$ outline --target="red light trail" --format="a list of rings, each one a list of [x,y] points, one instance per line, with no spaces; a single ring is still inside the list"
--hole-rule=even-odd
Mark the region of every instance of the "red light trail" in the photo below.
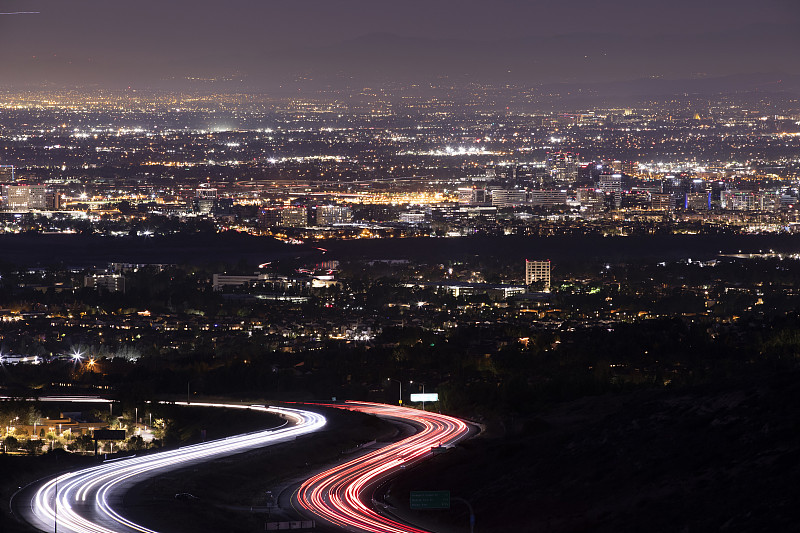
[[[296,494],[296,500],[304,510],[340,527],[350,530],[380,533],[426,533],[424,530],[393,520],[371,509],[364,501],[371,501],[371,491],[380,482],[403,465],[413,463],[430,455],[433,447],[453,444],[468,434],[469,428],[463,421],[445,415],[389,405],[360,402],[349,402],[345,405],[328,405],[332,407],[341,408],[409,422],[421,428],[416,434],[316,475],[303,483]]]

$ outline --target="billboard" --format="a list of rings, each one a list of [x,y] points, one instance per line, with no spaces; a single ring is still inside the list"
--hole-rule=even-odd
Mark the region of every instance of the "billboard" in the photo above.
[[[410,402],[434,402],[439,400],[438,393],[418,393],[416,394],[410,394]]]
[[[94,430],[93,435],[94,440],[126,440],[126,434],[125,430],[115,430],[105,429],[103,430]]]

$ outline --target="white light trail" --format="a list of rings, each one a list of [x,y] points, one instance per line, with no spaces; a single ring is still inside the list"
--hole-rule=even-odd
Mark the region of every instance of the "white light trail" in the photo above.
[[[33,515],[52,530],[57,521],[58,532],[85,533],[156,533],[152,530],[128,520],[113,509],[109,502],[115,486],[134,477],[161,469],[173,469],[191,461],[204,460],[237,453],[286,441],[322,428],[326,423],[325,417],[319,414],[297,409],[212,403],[192,402],[190,406],[248,409],[276,414],[287,420],[278,428],[245,434],[139,457],[122,459],[79,471],[61,475],[43,484],[34,494],[31,504]],[[173,402],[177,405],[187,405],[187,402]]]

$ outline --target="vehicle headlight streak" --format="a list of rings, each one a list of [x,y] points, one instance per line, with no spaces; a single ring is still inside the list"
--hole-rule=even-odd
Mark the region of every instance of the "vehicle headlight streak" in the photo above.
[[[458,419],[440,414],[387,405],[358,402],[349,402],[345,405],[329,405],[337,407],[411,422],[423,428],[412,436],[316,475],[303,483],[295,496],[299,505],[309,512],[347,530],[381,533],[426,533],[422,530],[396,521],[377,513],[363,501],[370,495],[369,490],[403,464],[420,460],[431,454],[432,447],[450,445],[467,435],[469,430],[467,424]]]
[[[127,458],[71,473],[64,474],[47,482],[36,491],[32,501],[32,512],[44,523],[49,523],[51,527],[57,522],[58,531],[68,531],[74,533],[115,533],[136,531],[142,533],[156,533],[152,530],[131,521],[114,511],[109,502],[115,486],[133,477],[156,470],[178,468],[182,463],[238,453],[246,450],[273,444],[318,430],[326,424],[326,418],[319,414],[298,409],[192,402],[190,406],[236,408],[263,411],[279,415],[294,422],[293,426],[284,425],[279,428],[245,434],[139,457]],[[84,516],[79,511],[93,506],[93,510]],[[97,514],[103,521],[90,518]],[[176,405],[187,405],[186,402],[175,402]]]

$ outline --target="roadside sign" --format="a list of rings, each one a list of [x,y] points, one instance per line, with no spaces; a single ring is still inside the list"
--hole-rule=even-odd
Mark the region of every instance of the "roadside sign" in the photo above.
[[[434,402],[439,401],[438,393],[416,393],[414,394],[410,394],[410,400],[413,402]]]
[[[410,508],[413,510],[425,510],[446,509],[450,509],[450,491],[444,490],[446,491],[410,491]]]
[[[103,430],[94,430],[93,435],[93,439],[98,440],[126,440],[126,434],[125,430],[113,430],[105,429]]]

